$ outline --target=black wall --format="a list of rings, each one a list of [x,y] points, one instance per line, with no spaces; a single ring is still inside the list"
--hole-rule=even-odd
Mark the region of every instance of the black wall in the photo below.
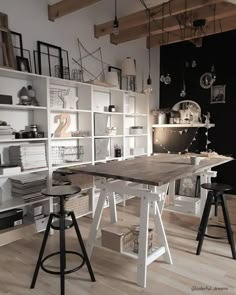
[[[161,72],[169,73],[172,78],[172,82],[169,86],[160,82],[160,108],[172,107],[177,102],[185,99],[189,99],[198,102],[202,110],[202,114],[206,114],[208,110],[211,115],[211,120],[216,126],[209,131],[209,139],[212,143],[208,147],[220,154],[236,156],[236,30],[204,38],[202,48],[197,48],[190,42],[184,42],[161,47]],[[199,86],[200,77],[203,73],[211,71],[210,70],[213,63],[215,66],[217,78],[214,85],[226,85],[226,104],[210,104],[211,90],[205,90]],[[217,181],[228,183],[234,186],[234,192],[236,192],[236,187],[235,183],[236,177],[236,162],[232,161],[217,168],[218,174]],[[191,147],[190,151],[199,151],[203,150],[204,130],[200,130],[198,137],[199,140]],[[180,92],[182,88],[183,70],[185,69],[185,77],[187,94],[185,98],[180,98]],[[186,61],[190,62],[195,59],[197,63],[197,68],[185,68]]]

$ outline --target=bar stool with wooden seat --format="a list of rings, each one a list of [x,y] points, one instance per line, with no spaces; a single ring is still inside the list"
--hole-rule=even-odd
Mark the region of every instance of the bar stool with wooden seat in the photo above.
[[[204,189],[208,190],[208,194],[200,224],[196,240],[198,241],[198,245],[196,255],[200,255],[203,243],[203,241],[205,236],[210,238],[217,239],[225,239],[222,237],[214,236],[206,234],[206,230],[207,226],[217,227],[226,229],[228,241],[230,245],[233,259],[236,259],[236,254],[233,234],[230,221],[226,200],[224,193],[231,190],[232,188],[230,185],[214,183],[205,183],[200,186]],[[208,225],[208,221],[211,209],[211,205],[215,207],[215,217],[218,213],[218,206],[222,207],[223,214],[225,226],[217,225]]]
[[[77,186],[57,186],[42,190],[42,194],[52,197],[56,197],[60,199],[60,210],[58,214],[50,213],[49,219],[47,225],[43,240],[35,270],[31,285],[32,290],[35,286],[40,266],[45,272],[55,275],[60,275],[61,291],[61,295],[65,295],[65,275],[72,273],[80,269],[86,263],[88,270],[90,275],[91,281],[95,282],[95,277],[87,254],[80,231],[73,211],[67,212],[64,207],[65,200],[71,196],[77,194],[82,190]],[[51,228],[59,231],[60,235],[60,251],[52,253],[43,258],[44,253],[47,241],[49,234]],[[65,230],[70,228],[75,227],[76,234],[83,254],[77,252],[71,251],[66,250],[65,243]],[[73,269],[67,270],[66,267],[66,254],[72,254],[80,257],[82,261],[81,264]],[[60,255],[60,271],[53,271],[46,268],[44,264],[46,260],[57,255]],[[53,223],[53,218],[55,220]]]

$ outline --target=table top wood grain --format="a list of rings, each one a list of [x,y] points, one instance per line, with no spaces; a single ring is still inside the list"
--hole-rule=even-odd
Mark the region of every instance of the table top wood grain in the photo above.
[[[108,178],[112,178],[117,179],[145,184],[159,186],[176,180],[185,177],[202,172],[203,171],[228,162],[234,159],[230,157],[206,157],[201,160],[199,165],[192,165],[190,161],[190,155],[159,154],[152,156],[142,157],[130,160],[118,161],[103,164],[72,168],[70,169],[75,173],[81,173]]]

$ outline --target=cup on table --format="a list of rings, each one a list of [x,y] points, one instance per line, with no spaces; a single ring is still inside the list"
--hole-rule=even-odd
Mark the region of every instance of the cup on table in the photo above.
[[[201,157],[193,156],[191,156],[190,159],[191,164],[194,165],[199,165],[200,161],[201,161]]]

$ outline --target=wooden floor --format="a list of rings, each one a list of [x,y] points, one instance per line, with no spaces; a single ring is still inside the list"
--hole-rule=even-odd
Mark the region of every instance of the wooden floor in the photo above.
[[[236,294],[236,261],[232,259],[229,245],[224,242],[205,240],[201,256],[196,256],[195,252],[197,244],[195,240],[198,219],[168,212],[164,212],[164,222],[174,264],[168,265],[161,261],[153,262],[148,269],[147,289],[143,289],[135,285],[136,275],[136,261],[106,249],[96,247],[91,261],[95,272],[97,282],[91,284],[86,268],[66,277],[66,295],[118,295],[127,294],[134,295],[139,294],[168,295],[191,294],[214,294],[225,295]],[[42,235],[38,234],[29,239],[18,241],[0,248],[0,294],[11,295],[54,295],[59,294],[59,278],[40,271],[35,290],[29,289],[34,268],[41,243]],[[119,207],[119,219],[128,219],[132,224],[132,218],[138,215],[139,200],[134,199],[129,201],[127,207]],[[83,236],[86,240],[91,220],[88,218],[83,218],[79,220]],[[67,248],[76,249],[77,242],[72,228],[68,231],[67,242]],[[47,249],[47,254],[58,249],[58,234],[51,236]],[[103,225],[107,224],[109,219],[109,212],[106,208],[102,222]],[[71,266],[76,265],[75,258],[68,257],[68,262]]]

